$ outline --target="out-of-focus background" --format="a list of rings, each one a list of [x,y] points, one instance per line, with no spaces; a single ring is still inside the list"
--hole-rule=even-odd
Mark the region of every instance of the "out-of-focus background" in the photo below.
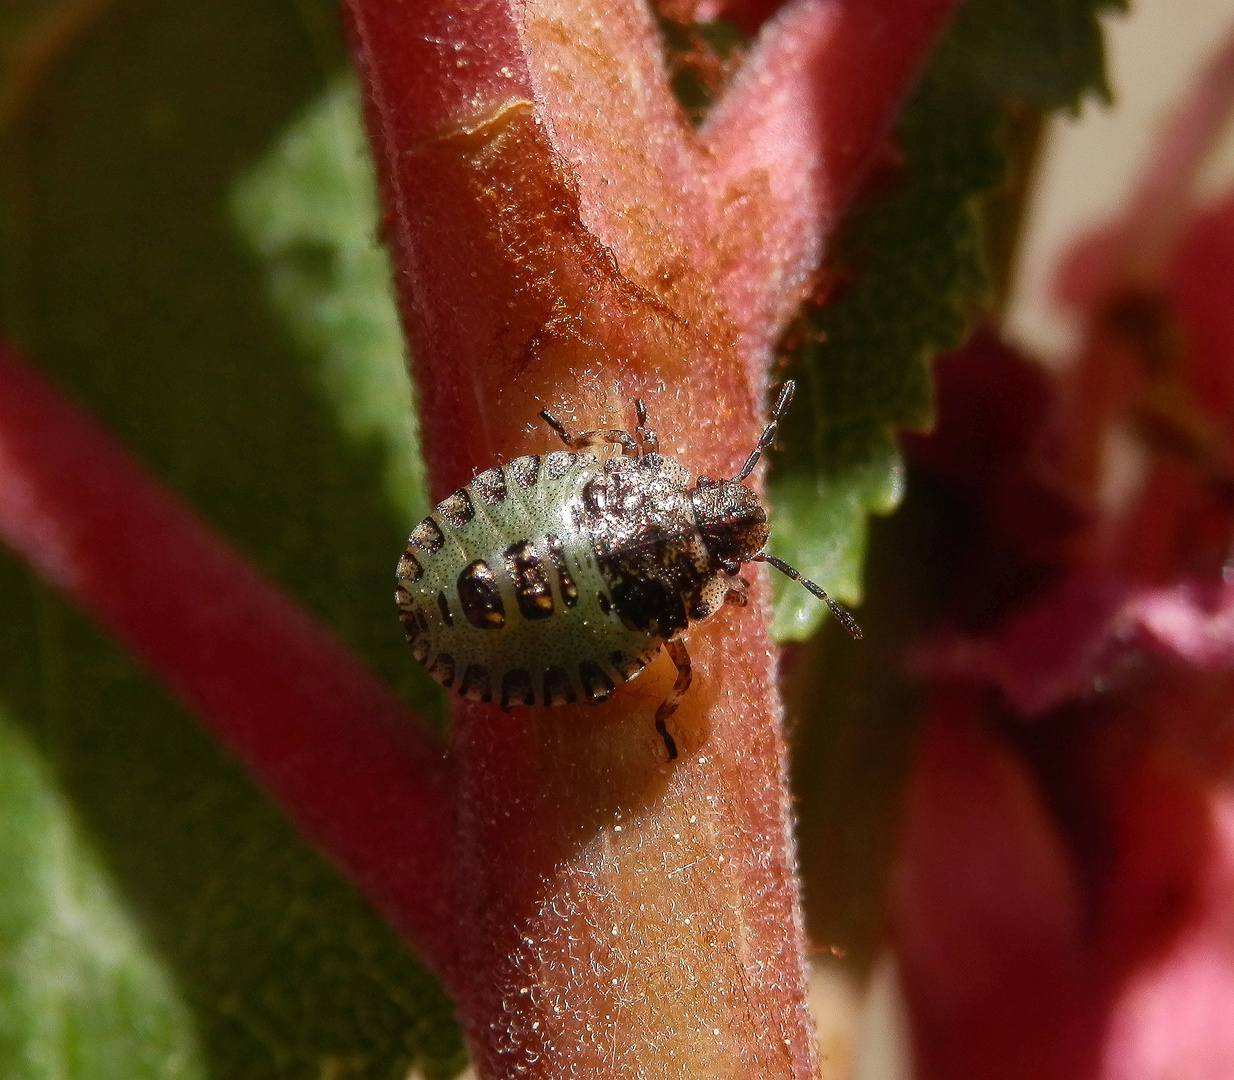
[[[1115,101],[1108,109],[1089,100],[1078,117],[1052,121],[1029,205],[1024,239],[1007,315],[1009,336],[1044,358],[1059,359],[1069,353],[1074,331],[1050,299],[1051,276],[1065,247],[1084,228],[1111,215],[1122,202],[1168,112],[1234,20],[1234,0],[1133,0],[1129,16],[1107,19],[1108,70]],[[1234,175],[1234,140],[1226,138],[1223,152],[1215,157],[1206,173],[1204,187],[1207,191]]]
[[[1005,335],[1029,354],[1059,366],[1076,353],[1078,329],[1054,301],[1052,292],[1059,261],[1079,235],[1119,212],[1167,120],[1201,68],[1234,26],[1234,0],[1132,0],[1130,13],[1105,19],[1109,78],[1114,100],[1108,107],[1088,99],[1078,115],[1050,120],[1027,205],[1023,236],[1005,312]],[[909,1080],[913,1074],[911,1045],[907,1037],[908,1013],[900,995],[894,961],[888,953],[876,962],[866,987],[859,988],[841,962],[825,954],[814,961],[812,999],[826,1075],[837,1080]],[[1234,176],[1234,134],[1230,130],[1202,173],[1198,194],[1203,197],[1228,189]]]

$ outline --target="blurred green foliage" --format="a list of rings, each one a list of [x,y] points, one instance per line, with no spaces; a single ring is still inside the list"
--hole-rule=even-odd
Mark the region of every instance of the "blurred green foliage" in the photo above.
[[[0,712],[0,1073],[7,1077],[89,1077],[104,1080],[200,1080],[204,1075],[191,1017],[172,985],[168,974],[78,832],[72,816],[30,742]]]
[[[322,399],[335,409],[346,433],[358,443],[373,439],[383,447],[388,502],[413,523],[429,511],[413,394],[405,366],[405,348],[393,296],[391,263],[374,230],[380,218],[372,161],[360,117],[360,94],[354,79],[349,75],[337,79],[290,127],[254,169],[237,183],[231,205],[242,234],[262,261],[273,306],[308,357],[316,360]]]
[[[55,381],[421,712],[439,707],[407,653],[392,607],[393,570],[415,512],[415,470],[393,445],[408,432],[408,385],[393,386],[399,355],[364,311],[334,309],[324,285],[308,321],[291,318],[277,236],[264,264],[239,238],[232,215],[241,177],[254,199],[284,133],[336,83],[345,63],[334,4],[325,0],[273,5],[234,0],[103,3],[49,54],[43,46],[81,3],[39,4],[8,39],[12,57],[28,42],[40,43],[38,80],[22,62],[22,108],[0,138],[0,324]],[[451,1076],[465,1060],[453,1011],[437,984],[335,870],[303,842],[257,786],[135,662],[0,549],[0,702],[22,741],[43,763],[36,772],[87,865],[109,882],[114,919],[81,927],[78,967],[86,973],[121,925],[132,942],[125,1001],[96,1017],[98,1039],[129,1040],[133,1076],[168,1045],[197,1046],[197,1075],[221,1078],[405,1078],[412,1067],[429,1076]],[[348,211],[369,221],[323,224],[318,274],[373,280],[372,194]],[[51,1072],[29,1063],[39,1047],[34,1032],[0,1044],[0,1077],[95,1077],[101,1042]],[[77,989],[0,986],[0,1016],[15,1015],[33,992],[74,1016]],[[386,367],[341,373],[339,332]],[[22,880],[25,852],[9,845],[0,850],[0,881]],[[295,195],[284,205],[285,236],[305,235],[295,218]],[[19,915],[0,893],[0,925]]]

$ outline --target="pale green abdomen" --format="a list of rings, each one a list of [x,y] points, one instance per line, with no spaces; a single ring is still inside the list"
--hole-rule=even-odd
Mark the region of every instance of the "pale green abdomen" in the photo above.
[[[582,486],[602,468],[598,458],[587,454],[557,452],[516,459],[480,475],[445,501],[416,528],[399,568],[398,605],[414,653],[438,681],[471,699],[508,705],[603,701],[617,684],[634,678],[662,643],[660,638],[627,628],[617,616],[590,539],[577,530],[576,511]]]

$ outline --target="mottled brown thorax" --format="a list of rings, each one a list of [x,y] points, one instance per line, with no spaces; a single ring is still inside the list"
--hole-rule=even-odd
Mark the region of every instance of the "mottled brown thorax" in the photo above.
[[[696,524],[689,491],[689,473],[679,463],[655,454],[637,460],[626,457],[609,459],[600,474],[585,486],[578,513],[580,530],[591,537],[600,567],[610,589],[616,610],[627,627],[668,639],[686,627],[710,578],[718,571]]]

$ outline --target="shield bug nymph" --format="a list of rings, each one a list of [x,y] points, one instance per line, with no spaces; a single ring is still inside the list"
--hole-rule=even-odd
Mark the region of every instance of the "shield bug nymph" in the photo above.
[[[766,510],[755,491],[742,484],[774,438],[795,386],[785,382],[769,423],[740,471],[729,480],[699,476],[693,488],[686,468],[660,452],[641,400],[636,401],[637,430],[598,430],[573,435],[547,410],[540,414],[570,449],[521,457],[481,473],[441,503],[413,531],[397,569],[396,601],[412,652],[437,681],[472,701],[545,706],[605,701],[619,684],[636,678],[662,646],[678,669],[674,687],[655,713],[655,725],[672,760],[678,752],[666,723],[691,684],[691,664],[682,633],[726,604],[745,605],[747,585],[739,575],[742,563],[766,561],[824,601],[853,638],[862,635],[851,615],[812,582],[764,550],[769,534]]]

